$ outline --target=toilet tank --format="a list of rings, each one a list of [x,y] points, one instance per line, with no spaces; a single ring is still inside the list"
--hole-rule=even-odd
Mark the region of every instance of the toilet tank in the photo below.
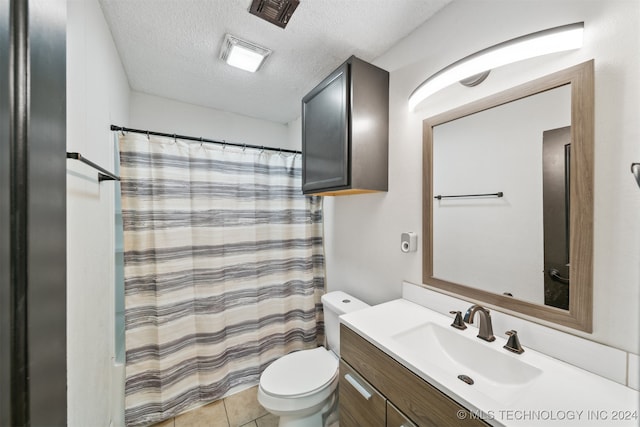
[[[362,301],[342,291],[336,291],[323,294],[322,299],[324,314],[325,336],[326,336],[328,348],[333,351],[336,355],[340,356],[340,338],[339,333],[340,327],[339,316],[343,314],[366,308],[370,306]]]

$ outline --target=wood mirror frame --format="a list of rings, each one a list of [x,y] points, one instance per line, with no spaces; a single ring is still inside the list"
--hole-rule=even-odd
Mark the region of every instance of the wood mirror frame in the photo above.
[[[423,284],[433,288],[476,302],[506,309],[516,315],[521,314],[525,316],[587,332],[592,332],[593,280],[593,194],[594,144],[594,60],[580,64],[560,71],[427,119],[423,121],[423,238]],[[433,148],[433,127],[454,120],[567,84],[571,84],[571,128],[572,154],[570,160],[570,240],[569,256],[570,262],[569,309],[565,310],[521,300],[433,277],[433,178],[432,174]]]

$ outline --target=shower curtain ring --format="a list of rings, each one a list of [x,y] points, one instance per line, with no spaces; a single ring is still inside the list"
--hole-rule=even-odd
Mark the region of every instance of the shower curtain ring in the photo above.
[[[203,138],[204,137],[200,137],[200,143],[201,141],[200,146],[201,148],[203,145],[203,141],[204,143]]]
[[[174,133],[173,135],[174,143],[177,143],[177,135]]]
[[[243,144],[243,146],[242,151],[245,152],[246,148],[246,144]]]

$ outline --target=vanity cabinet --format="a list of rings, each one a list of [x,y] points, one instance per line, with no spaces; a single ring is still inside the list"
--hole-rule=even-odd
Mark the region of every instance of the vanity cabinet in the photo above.
[[[339,398],[341,427],[360,426],[411,426],[428,427],[487,426],[485,422],[475,417],[467,410],[379,349],[345,325],[341,325],[341,356]],[[366,399],[366,395],[359,392],[347,376],[361,380],[357,382],[366,392],[371,393],[371,398]]]
[[[410,420],[398,409],[390,402],[387,400],[386,427],[416,427],[416,425]]]
[[[340,384],[339,391],[340,417],[339,426],[344,427],[359,427],[363,426],[372,427],[417,427],[408,418],[363,378],[348,364],[341,360],[340,365]]]
[[[339,423],[340,427],[358,426],[385,427],[386,423],[386,399],[342,359],[339,368],[340,376],[339,391],[340,419]]]
[[[389,73],[371,64],[352,56],[304,97],[302,101],[302,184],[303,194],[330,195],[340,195],[387,191],[388,187],[388,128],[389,106]]]

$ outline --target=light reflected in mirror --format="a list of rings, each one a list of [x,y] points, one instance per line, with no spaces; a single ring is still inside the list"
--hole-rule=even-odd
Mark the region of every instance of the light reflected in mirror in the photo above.
[[[423,218],[424,236],[423,283],[441,290],[547,321],[586,331],[591,329],[592,287],[593,97],[593,60],[429,119],[424,121],[424,197]]]

